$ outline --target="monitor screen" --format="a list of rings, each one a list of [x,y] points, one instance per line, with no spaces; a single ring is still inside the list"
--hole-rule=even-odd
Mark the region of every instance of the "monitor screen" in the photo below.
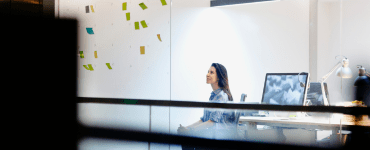
[[[300,73],[267,73],[266,75],[264,88],[262,100],[262,103],[270,104],[283,105],[303,105],[306,98],[307,88],[307,82],[309,74],[307,73],[301,73],[299,76],[300,79],[298,81],[298,74]],[[305,86],[303,87],[300,86],[300,82],[303,82]]]

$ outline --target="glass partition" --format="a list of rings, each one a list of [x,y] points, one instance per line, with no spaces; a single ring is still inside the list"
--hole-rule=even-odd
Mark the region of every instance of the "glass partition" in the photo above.
[[[304,146],[329,147],[339,146],[347,141],[351,134],[349,121],[354,117],[326,112],[314,112],[306,113],[289,111],[237,110],[216,108],[160,106],[151,105],[143,106],[127,105],[141,99],[156,101],[164,100],[171,102],[211,102],[213,92],[226,86],[214,85],[215,78],[210,75],[213,62],[220,64],[225,68],[222,74],[216,71],[212,72],[218,76],[224,76],[229,88],[222,100],[231,99],[233,103],[261,104],[266,82],[265,78],[267,73],[293,73],[308,72],[310,76],[302,88],[299,80],[290,81],[276,80],[276,85],[271,85],[277,92],[270,96],[288,99],[286,95],[294,95],[296,89],[308,88],[302,105],[323,106],[351,106],[354,100],[362,100],[354,97],[357,91],[353,84],[358,76],[357,64],[370,69],[370,58],[369,43],[370,37],[369,0],[285,0],[249,2],[240,2],[224,5],[220,1],[202,0],[155,0],[99,1],[93,0],[71,1],[58,1],[59,18],[77,18],[78,22],[78,97],[102,98],[103,103],[113,97],[121,100],[117,103],[108,104],[88,103],[79,103],[77,115],[81,124],[92,127],[98,127],[110,129],[127,130],[210,139],[273,143]],[[222,123],[213,129],[207,128],[197,131],[184,128],[201,120],[205,113],[218,112],[217,121]],[[139,149],[181,149],[181,145],[161,144],[143,142],[132,144]],[[352,77],[342,78],[337,76],[337,71],[343,58],[348,58]],[[89,139],[79,145],[81,150],[87,148],[97,139]],[[324,82],[325,88],[321,90],[320,81]],[[369,100],[362,99],[367,106]],[[126,141],[122,145],[133,145]],[[109,145],[116,142],[104,142]]]
[[[270,110],[242,109],[212,108],[192,107],[143,106],[127,105],[108,105],[100,104],[99,108],[95,106],[94,111],[89,113],[89,121],[85,120],[81,121],[83,125],[99,127],[103,128],[148,133],[154,133],[158,135],[168,135],[225,141],[232,141],[273,144],[279,144],[297,146],[305,146],[313,148],[342,148],[352,141],[353,137],[352,131],[357,127],[364,127],[360,134],[365,135],[369,135],[369,128],[370,122],[367,115],[362,115],[358,117],[341,113],[319,112],[286,111]],[[107,148],[123,148],[129,146],[133,146],[138,149],[144,148],[153,149],[166,149],[177,150],[200,147],[191,145],[195,143],[182,144],[147,142],[140,141],[134,142],[129,140],[125,141],[88,137],[79,140],[79,149],[86,149],[94,147],[94,149]],[[165,120],[169,119],[169,124],[165,121],[160,125],[151,122],[160,120],[148,119],[149,115],[135,115],[135,113],[129,115],[133,109],[147,112],[154,109],[158,112],[151,111],[150,115]],[[88,112],[86,107],[94,107],[92,103],[82,109],[80,104],[80,111]],[[160,112],[168,111],[169,108],[170,112],[169,116]],[[143,120],[150,121],[146,125],[139,121]],[[169,125],[169,132],[165,127]],[[130,122],[124,122],[127,118]],[[117,114],[119,109],[121,113]],[[112,117],[117,115],[117,118]],[[134,117],[135,119],[129,118]]]

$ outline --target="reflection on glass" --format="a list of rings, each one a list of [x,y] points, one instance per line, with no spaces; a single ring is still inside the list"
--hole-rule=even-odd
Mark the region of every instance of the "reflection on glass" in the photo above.
[[[89,138],[84,138],[80,140],[77,144],[77,146],[78,150],[110,150],[121,149],[140,150],[147,149],[148,147],[148,142],[129,141],[123,140],[117,140],[107,139],[97,138],[87,137]]]
[[[350,122],[346,122],[343,118],[344,114],[320,113],[313,112],[309,113],[285,111],[270,111],[260,110],[255,113],[247,113],[243,116],[239,115],[243,112],[251,110],[233,109],[204,108],[203,113],[198,122],[193,123],[188,126],[185,126],[180,123],[180,127],[177,128],[177,135],[205,138],[207,139],[226,140],[243,141],[269,143],[286,144],[290,145],[307,146],[330,148],[342,146],[349,142],[351,131],[350,129],[354,124]],[[182,118],[178,115],[184,115],[188,112],[194,111],[199,112],[198,110],[203,108],[181,108],[171,107],[171,114],[178,114],[171,117],[176,118]],[[180,120],[171,120],[171,124],[175,124],[179,125]],[[182,149],[195,148],[182,145]],[[206,125],[202,125],[209,120],[213,122]],[[212,114],[217,117],[217,114],[222,114],[218,117],[212,118]]]
[[[177,129],[179,135],[193,136],[207,138],[211,139],[234,140],[238,139],[237,134],[237,127],[239,115],[237,115],[241,113],[237,113],[235,110],[227,109],[217,109],[205,108],[204,110],[204,114],[199,121],[192,124],[188,126],[182,126],[180,123],[180,127]]]

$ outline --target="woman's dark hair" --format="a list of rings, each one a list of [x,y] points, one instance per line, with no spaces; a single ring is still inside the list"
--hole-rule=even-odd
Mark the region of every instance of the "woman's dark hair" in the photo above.
[[[233,98],[231,94],[228,82],[228,77],[226,68],[222,65],[217,63],[212,63],[212,65],[216,70],[217,76],[219,80],[218,82],[218,86],[228,95],[229,101],[233,101]]]

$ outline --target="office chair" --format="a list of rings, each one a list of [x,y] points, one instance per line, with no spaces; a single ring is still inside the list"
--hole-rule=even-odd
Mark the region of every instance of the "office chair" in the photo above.
[[[233,124],[231,129],[227,129],[215,131],[210,131],[208,132],[212,132],[212,137],[213,139],[230,140],[239,140],[243,138],[240,135],[239,137],[238,130],[239,120],[241,115],[241,111],[239,110],[232,110],[234,111],[230,112],[234,119],[232,123]]]
[[[235,122],[236,126],[235,133],[236,131],[235,136],[235,140],[245,139],[243,137],[239,136],[239,134],[237,133],[239,133],[238,129],[239,125],[239,120],[242,113],[240,110],[236,110],[235,112],[236,120]]]

